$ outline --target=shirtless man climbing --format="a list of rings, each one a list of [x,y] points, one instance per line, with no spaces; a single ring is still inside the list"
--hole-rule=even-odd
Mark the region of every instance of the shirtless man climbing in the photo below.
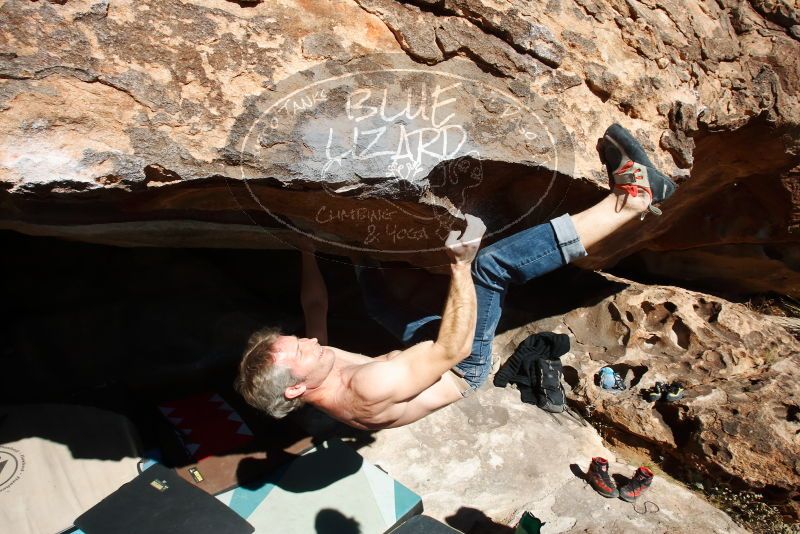
[[[485,228],[481,220],[467,215],[467,227],[462,236],[453,231],[444,244],[451,260],[449,292],[441,316],[403,317],[399,310],[374,305],[369,312],[409,347],[373,358],[327,346],[327,296],[313,255],[303,254],[303,301],[308,337],[284,336],[277,330],[262,331],[251,338],[240,366],[237,388],[249,404],[280,418],[304,403],[310,403],[340,421],[357,428],[372,429],[401,426],[417,420],[466,396],[485,382],[491,369],[491,346],[509,283],[521,284],[586,255],[598,242],[648,211],[657,215],[661,212],[653,204],[665,200],[675,191],[674,183],[656,169],[638,142],[622,127],[615,124],[607,129],[599,150],[608,172],[612,193],[593,207],[574,215],[568,214],[514,234],[478,251]]]

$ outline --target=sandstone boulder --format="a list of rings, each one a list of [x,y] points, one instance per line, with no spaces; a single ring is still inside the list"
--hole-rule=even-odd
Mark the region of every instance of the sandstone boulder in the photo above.
[[[609,122],[620,121],[638,136],[664,170],[684,182],[661,218],[648,218],[642,231],[610,241],[584,265],[604,268],[639,250],[638,269],[746,292],[774,290],[797,295],[799,196],[798,14],[791,2],[696,0],[690,3],[598,0],[492,3],[478,0],[287,2],[68,0],[58,2],[7,0],[0,5],[0,227],[26,232],[121,245],[275,248],[291,246],[306,233],[331,252],[351,251],[433,267],[441,262],[441,235],[457,223],[458,210],[470,210],[488,219],[493,236],[592,204],[606,190],[605,177],[593,147]]]

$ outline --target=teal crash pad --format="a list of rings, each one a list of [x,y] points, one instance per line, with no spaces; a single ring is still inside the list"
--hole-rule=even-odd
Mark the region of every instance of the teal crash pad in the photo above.
[[[307,534],[345,534],[349,532],[364,534],[380,534],[422,511],[421,498],[377,467],[363,459],[356,451],[340,441],[334,440],[319,445],[291,462],[262,482],[236,488],[217,496],[219,500],[230,507],[255,527],[256,533]]]

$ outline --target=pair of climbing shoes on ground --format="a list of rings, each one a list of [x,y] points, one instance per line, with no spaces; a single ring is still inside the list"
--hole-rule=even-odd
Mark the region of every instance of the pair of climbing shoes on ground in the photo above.
[[[588,483],[601,495],[608,498],[616,498],[618,497],[627,502],[633,502],[645,492],[651,485],[654,475],[650,469],[644,466],[639,467],[632,478],[622,488],[617,488],[616,484],[608,471],[609,465],[607,459],[600,457],[593,457],[587,475]]]
[[[656,382],[654,386],[644,391],[643,395],[648,402],[655,402],[661,400],[668,402],[674,402],[684,397],[684,387],[682,383],[678,382],[664,383],[660,382]]]

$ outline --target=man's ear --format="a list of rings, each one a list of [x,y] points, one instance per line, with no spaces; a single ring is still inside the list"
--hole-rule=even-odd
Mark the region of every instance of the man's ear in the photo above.
[[[286,388],[284,394],[286,398],[290,400],[298,397],[302,395],[306,390],[306,386],[304,383],[300,383]]]

